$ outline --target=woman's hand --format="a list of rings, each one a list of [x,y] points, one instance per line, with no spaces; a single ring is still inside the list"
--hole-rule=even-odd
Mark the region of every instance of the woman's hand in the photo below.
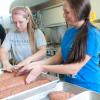
[[[9,65],[4,65],[2,70],[5,72],[13,72],[13,67],[10,63]]]
[[[26,83],[29,83],[35,80],[44,70],[42,66],[44,65],[39,65],[35,63],[31,63],[31,64],[25,66],[18,70],[16,75],[18,75],[16,76],[24,74],[29,73],[26,79]]]
[[[16,65],[14,69],[15,69],[17,73],[16,72],[17,77],[19,75],[25,74],[32,70],[32,69],[34,65],[35,64],[31,63],[25,66],[20,66]]]
[[[21,68],[20,67],[28,65],[30,62],[30,60],[28,59],[26,59],[22,61],[15,66],[20,66],[17,68]]]
[[[43,67],[42,66],[44,65],[38,65],[34,66],[28,75],[26,79],[26,83],[28,84],[32,82],[33,81],[35,81],[40,74],[44,71]]]
[[[14,69],[16,70],[20,70],[21,69],[22,70],[26,69],[26,70],[30,69],[33,65],[37,65],[39,63],[37,62],[34,62],[24,65],[20,63],[16,65],[15,65]]]
[[[16,65],[15,69],[19,69],[30,64],[32,61],[32,57],[31,56],[27,58]],[[33,61],[33,63],[34,63],[34,62]]]

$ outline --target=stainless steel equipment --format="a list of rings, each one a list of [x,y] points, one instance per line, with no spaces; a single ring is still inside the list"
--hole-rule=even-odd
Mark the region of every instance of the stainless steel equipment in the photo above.
[[[87,90],[82,88],[81,88],[72,84],[65,82],[58,82],[55,87],[56,88],[54,88],[50,91],[49,89],[49,92],[46,92],[45,90],[45,92],[47,95],[43,98],[39,100],[49,100],[48,95],[50,92],[55,91],[61,91],[70,92],[76,95],[81,93]],[[70,100],[70,99],[69,98],[69,100]]]
[[[81,93],[70,99],[71,100],[100,100],[100,94],[90,91],[86,91],[82,93]]]

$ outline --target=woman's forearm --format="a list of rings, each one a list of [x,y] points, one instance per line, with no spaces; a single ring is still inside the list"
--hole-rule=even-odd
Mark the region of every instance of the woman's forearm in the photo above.
[[[51,72],[63,74],[72,74],[72,75],[76,73],[88,62],[91,58],[90,56],[86,55],[85,59],[81,62],[68,64],[64,64],[54,65],[43,65],[43,69],[48,72]]]
[[[1,56],[0,60],[1,58],[1,64],[2,62],[3,66],[10,65],[8,55],[8,51],[4,48],[0,48],[0,54],[1,52],[0,58]]]
[[[61,51],[59,48],[56,54],[56,55],[53,56],[49,58],[42,60],[37,63],[42,64],[48,65],[49,63],[50,65],[55,64],[60,64],[62,62]]]
[[[46,47],[44,46],[45,47],[41,47],[36,53],[29,57],[31,63],[32,60],[33,61],[37,61],[43,59],[45,56],[46,58]]]

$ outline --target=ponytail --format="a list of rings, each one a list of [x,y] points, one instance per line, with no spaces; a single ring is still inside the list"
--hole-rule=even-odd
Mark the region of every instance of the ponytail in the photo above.
[[[83,25],[80,29],[79,33],[77,35],[73,44],[72,45],[71,51],[70,51],[68,55],[68,60],[67,58],[66,63],[71,64],[69,63],[74,63],[83,61],[85,58],[85,54],[87,46],[87,41],[88,27],[88,21],[90,20],[86,19],[84,24]]]
[[[85,55],[87,46],[87,42],[88,30],[89,16],[91,9],[90,1],[88,0],[77,0],[77,3],[76,0],[67,0],[67,1],[72,9],[74,10],[76,17],[78,21],[84,20],[85,21],[83,25],[81,26],[77,35],[72,45],[72,47],[70,51],[66,60],[66,63],[70,64],[68,63],[74,63],[83,61],[85,59]]]

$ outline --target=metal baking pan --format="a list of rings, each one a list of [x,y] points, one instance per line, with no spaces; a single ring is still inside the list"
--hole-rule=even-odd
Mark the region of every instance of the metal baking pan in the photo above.
[[[39,86],[37,87],[35,87],[33,88],[19,93],[5,98],[2,100],[27,100],[25,99],[30,100],[32,99],[33,100],[39,100],[44,97],[40,96],[42,97],[38,96],[36,96],[47,90],[50,90],[54,88],[59,80],[59,78],[54,76],[43,73],[42,72],[41,76],[46,77],[49,81],[50,79],[50,82]]]
[[[100,100],[100,94],[92,91],[86,91],[84,92],[79,94],[70,99],[71,100]]]
[[[66,82],[61,82],[61,81],[57,83],[55,88],[50,91],[51,90],[47,91],[47,90],[43,93],[41,95],[47,94],[46,95],[44,98],[38,100],[49,100],[48,95],[50,92],[55,91],[61,91],[70,92],[74,94],[75,94],[75,96],[87,90],[85,89],[80,87]],[[36,100],[38,99],[33,99]],[[80,100],[79,98],[78,100]],[[38,96],[38,95],[37,94],[37,96]],[[31,100],[32,100],[32,99],[31,98]],[[70,100],[70,99],[69,98],[69,100]],[[73,98],[73,100],[74,100],[74,99]]]
[[[55,80],[52,81],[52,82],[45,84],[35,88],[25,91],[15,95],[11,96],[7,98],[4,99],[7,100],[49,100],[48,95],[50,92],[57,91],[61,91],[70,92],[75,94],[75,97],[81,93],[83,93],[83,92],[87,90],[83,88],[82,88],[66,82],[63,82],[59,81],[59,79]],[[67,100],[74,100],[73,97],[69,99]],[[51,79],[52,79],[52,76],[48,77]],[[80,99],[75,99],[78,100],[82,100]]]

